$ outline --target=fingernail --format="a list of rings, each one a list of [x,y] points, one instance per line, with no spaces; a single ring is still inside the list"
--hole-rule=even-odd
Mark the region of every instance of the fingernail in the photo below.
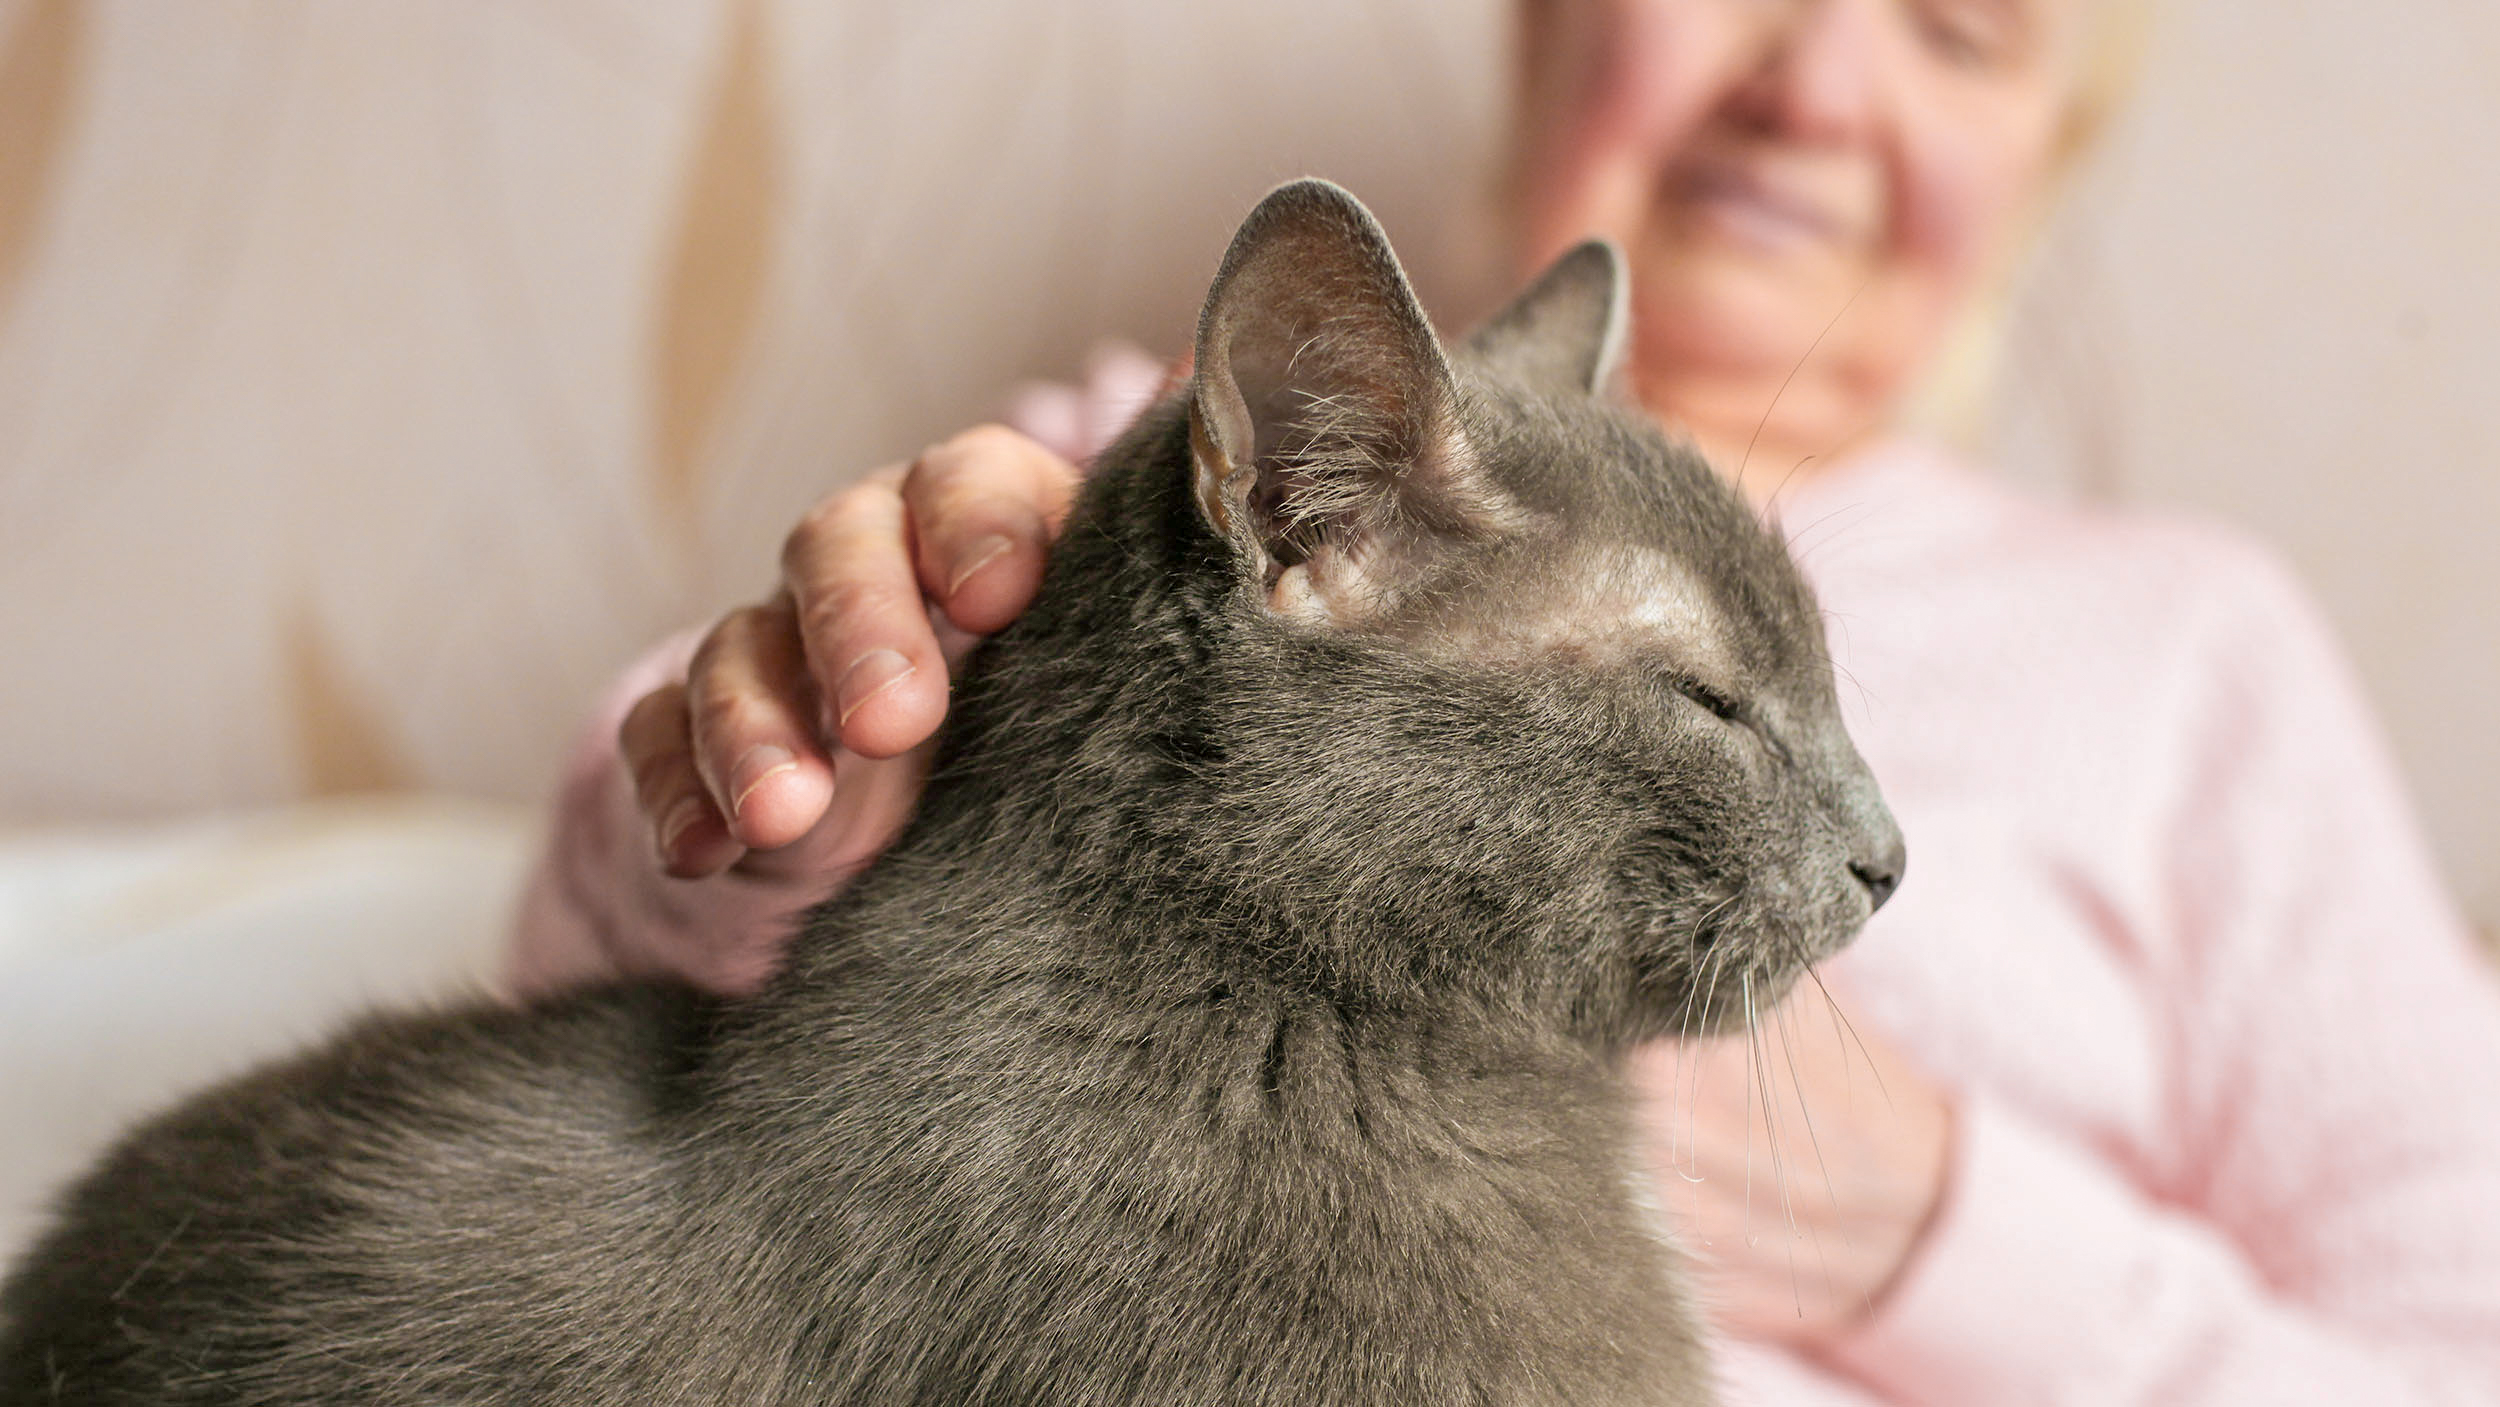
[[[744,805],[755,789],[771,777],[795,768],[798,764],[792,753],[779,745],[763,744],[750,749],[732,769],[731,784],[733,793],[732,816],[742,815]]]
[[[960,556],[948,579],[946,594],[951,599],[969,577],[979,570],[1012,550],[1016,543],[1007,536],[994,534],[978,540]]]
[[[836,693],[839,704],[838,724],[843,723],[864,703],[890,689],[913,673],[913,667],[903,655],[893,649],[878,649],[863,655],[844,671],[836,683]]]
[[[658,830],[658,848],[664,861],[673,858],[677,843],[687,831],[701,819],[706,808],[703,799],[698,796],[689,796],[682,799],[666,813]]]

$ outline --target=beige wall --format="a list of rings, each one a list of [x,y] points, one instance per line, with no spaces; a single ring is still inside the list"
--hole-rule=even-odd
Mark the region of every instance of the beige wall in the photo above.
[[[678,0],[0,0],[0,819],[139,813],[403,783],[521,796],[544,784],[580,702],[639,643],[761,584],[781,525],[825,486],[985,412],[1018,376],[1067,373],[1100,333],[1174,349],[1230,222],[1267,183],[1308,170],[1338,176],[1380,208],[1438,306],[1462,314],[1485,296],[1482,182],[1498,120],[1501,0],[1274,0],[1218,7],[1153,0]],[[2080,490],[2219,513],[2278,541],[2323,595],[2387,713],[2452,873],[2488,922],[2500,908],[2500,745],[2492,736],[2500,485],[2485,389],[2499,383],[2500,10],[2480,0],[2389,7],[2196,0],[2174,5],[2135,122],[2056,239],[2013,335],[2013,370],[1993,437],[2010,472]]]
[[[2394,6],[2202,0],[2167,5],[2139,102],[2051,245],[2012,341],[2012,373],[1995,437],[2010,470],[2127,500],[2185,508],[2242,524],[2279,547],[2320,598],[2379,705],[2451,878],[2485,928],[2500,926],[2500,7],[2478,0],[2419,0]]]

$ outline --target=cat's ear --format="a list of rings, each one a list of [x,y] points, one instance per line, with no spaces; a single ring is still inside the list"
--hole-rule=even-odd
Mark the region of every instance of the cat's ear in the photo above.
[[[1196,345],[1190,428],[1197,501],[1208,524],[1262,570],[1267,602],[1277,613],[1318,620],[1354,621],[1392,605],[1429,543],[1493,530],[1504,518],[1499,499],[1480,479],[1458,420],[1456,387],[1442,349],[1375,219],[1348,192],[1321,180],[1302,180],[1275,189],[1247,218],[1228,251],[1202,314]]]
[[[1628,277],[1621,251],[1609,241],[1592,239],[1561,255],[1525,292],[1473,334],[1466,344],[1474,356],[1508,378],[1552,391],[1579,394],[1603,392],[1618,367],[1628,332]]]

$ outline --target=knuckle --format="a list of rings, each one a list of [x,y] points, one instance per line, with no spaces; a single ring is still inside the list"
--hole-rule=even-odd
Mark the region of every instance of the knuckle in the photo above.
[[[707,689],[700,692],[691,704],[689,724],[691,739],[699,755],[718,756],[737,749],[741,740],[753,734],[762,725],[760,711],[746,695],[735,690]]]
[[[682,686],[668,685],[645,693],[631,705],[618,726],[620,741],[628,745],[649,733],[669,704],[671,696],[680,690]]]
[[[643,810],[655,815],[686,792],[693,789],[694,779],[684,751],[681,747],[661,749],[628,757],[628,774],[633,784],[636,797]]]
[[[1025,435],[1001,423],[987,422],[961,432],[951,440],[967,458],[986,459],[1023,455],[1031,443]]]
[[[707,681],[716,680],[721,668],[722,657],[733,645],[731,616],[723,616],[704,634],[689,662],[686,689],[689,696],[703,690]]]
[[[785,570],[798,575],[842,548],[846,537],[884,514],[895,497],[895,489],[889,482],[861,482],[824,498],[810,508],[784,538],[782,559]]]
[[[1026,454],[1031,442],[1019,432],[999,423],[984,423],[959,432],[927,450],[915,464],[914,477],[922,487],[938,487],[961,478],[997,468]]]
[[[897,498],[895,485],[882,479],[872,479],[858,482],[830,496],[823,504],[829,527],[836,530],[854,526],[865,520],[871,521],[890,511]]]
[[[708,634],[699,649],[697,658],[705,664],[707,673],[712,671],[734,652],[745,652],[770,637],[775,612],[769,604],[752,603],[726,612]]]
[[[809,509],[784,537],[780,557],[786,571],[813,557],[825,535],[826,529],[823,515],[827,506],[820,504]]]
[[[633,761],[667,751],[673,740],[683,742],[683,685],[671,684],[647,693],[630,708],[618,728],[618,746]]]
[[[891,616],[909,606],[893,589],[876,582],[849,580],[828,581],[799,605],[798,625],[802,633],[808,640],[846,639],[880,618]]]

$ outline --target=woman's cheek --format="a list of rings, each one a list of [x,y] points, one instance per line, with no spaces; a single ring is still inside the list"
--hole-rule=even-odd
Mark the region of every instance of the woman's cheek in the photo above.
[[[1743,0],[1566,0],[1547,12],[1550,31],[1538,42],[1538,73],[1527,87],[1526,100],[1539,109],[1521,114],[1527,145],[1521,266],[1532,272],[1581,239],[1602,234],[1630,247],[1654,213],[1663,171],[1676,160],[1701,122],[1743,76],[1757,40],[1744,21],[1761,7]]]
[[[1894,159],[1893,242],[1896,262],[1942,302],[1955,303],[1994,273],[1999,259],[2015,245],[2047,179],[2050,123],[2045,114],[1999,108],[1972,111],[1940,110],[1921,114],[1914,125],[1905,120]]]
[[[1893,261],[1895,276],[1924,288],[1923,302],[1953,308],[1993,274],[1998,257],[2012,247],[2043,179],[2039,157],[2025,157],[1994,143],[1967,139],[1978,133],[1965,126],[1960,132],[1936,132],[1921,148],[1900,157],[1893,184]]]

